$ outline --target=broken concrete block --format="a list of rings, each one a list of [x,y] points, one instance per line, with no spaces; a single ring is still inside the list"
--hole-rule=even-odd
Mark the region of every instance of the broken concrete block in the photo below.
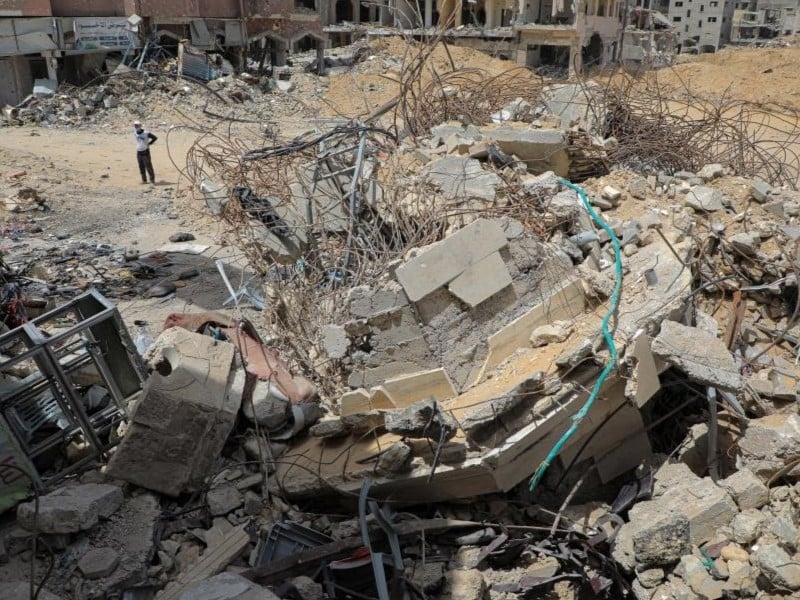
[[[348,300],[351,317],[362,318],[370,318],[408,305],[409,301],[401,285],[394,281],[387,281],[378,288],[364,285],[356,287],[350,290]]]
[[[384,426],[385,415],[383,411],[372,410],[367,412],[352,415],[342,416],[342,422],[351,430],[353,434],[359,436],[371,432]]]
[[[750,420],[744,433],[738,442],[738,453],[736,461],[738,468],[747,468],[765,482],[788,464],[793,463],[800,458],[800,416],[794,414],[777,414]],[[787,477],[797,478],[799,471],[796,467],[784,475]]]
[[[440,368],[386,380],[382,386],[373,389],[373,408],[405,408],[421,400],[432,399],[441,402],[456,397],[457,393],[450,378],[444,369]],[[375,393],[379,390],[385,392],[392,405],[386,406],[376,406],[375,401]]]
[[[448,586],[442,597],[443,599],[458,600],[483,600],[487,595],[487,586],[485,581],[481,572],[476,569],[471,569],[467,570],[452,570],[447,573],[446,577]]]
[[[601,193],[601,197],[615,204],[618,202],[621,197],[622,193],[621,191],[611,186],[606,186],[602,189]]]
[[[108,464],[108,475],[171,496],[199,489],[204,479],[216,462],[239,412],[244,388],[244,376],[237,382],[237,372],[232,369],[235,346],[175,326],[162,333],[156,343],[161,349],[162,358],[155,361],[158,367],[146,384],[142,398],[132,418],[127,433]]]
[[[700,329],[685,326],[674,321],[664,320],[661,325],[661,331],[653,341],[651,347],[653,354],[662,358],[682,370],[690,379],[699,383],[737,392],[742,386],[742,378],[730,352],[720,339]]]
[[[397,406],[392,396],[384,386],[378,386],[370,389],[370,404],[373,409],[390,410],[397,408]]]
[[[512,279],[502,258],[498,252],[493,253],[467,268],[447,285],[450,292],[461,300],[472,309],[512,284]]]
[[[734,541],[740,544],[746,545],[750,545],[757,539],[767,518],[759,511],[753,508],[743,510],[743,511],[734,517],[731,526]]]
[[[322,585],[315,582],[314,580],[307,576],[299,576],[291,580],[291,583],[299,596],[299,600],[321,600],[324,598]]]
[[[769,489],[753,472],[748,469],[741,469],[719,482],[725,488],[735,500],[740,510],[755,509],[760,508],[769,502]]]
[[[506,246],[508,242],[502,229],[495,220],[479,219],[459,230],[441,242],[433,245],[399,267],[396,272],[396,276],[409,298],[415,302],[439,288],[453,281],[457,276],[489,255]]]
[[[688,193],[684,202],[685,205],[698,211],[708,212],[712,212],[720,210],[724,207],[723,200],[724,198],[722,192],[705,186],[695,186]]]
[[[110,548],[99,548],[88,551],[78,562],[78,568],[84,576],[89,579],[97,579],[107,577],[112,574],[119,564],[119,556],[117,552]]]
[[[343,326],[335,325],[328,325],[322,328],[322,345],[328,357],[336,359],[343,358],[347,355],[350,343],[349,338]]]
[[[225,572],[186,587],[174,600],[279,600],[278,596],[266,589],[235,573]]]
[[[233,485],[227,484],[210,489],[206,495],[206,500],[211,516],[222,516],[226,515],[242,505],[244,501],[242,493]]]
[[[765,577],[769,580],[771,584],[779,588],[794,590],[800,589],[800,565],[795,561],[777,544],[765,544],[757,549],[755,555],[755,561]]]
[[[349,430],[342,420],[339,418],[321,420],[310,428],[309,432],[313,437],[324,438],[333,438],[342,437],[349,434]]]
[[[447,156],[426,166],[423,175],[426,180],[436,186],[447,199],[471,197],[494,201],[497,187],[502,181],[499,176],[490,171],[484,170],[479,160],[467,157],[452,156]]]
[[[377,465],[379,471],[386,473],[403,473],[409,471],[412,457],[411,448],[406,444],[402,442],[395,442],[384,452],[380,455]]]
[[[647,180],[641,177],[637,177],[630,182],[627,187],[628,192],[635,198],[638,199],[643,200],[647,198],[648,190],[648,185]]]
[[[485,127],[480,130],[486,137],[494,141],[499,150],[506,154],[518,157],[521,161],[525,162],[529,172],[539,174],[550,171],[561,177],[566,177],[569,171],[570,159],[567,150],[568,146],[564,130],[558,129],[535,129],[525,126],[504,125],[495,127]]]
[[[719,528],[726,526],[730,523],[738,511],[736,504],[724,488],[718,486],[709,478],[705,478],[697,482],[693,482],[689,485],[668,491],[659,501],[664,510],[681,513],[686,516],[689,522],[690,543],[698,546],[712,539]]]
[[[798,531],[791,519],[784,515],[780,515],[773,520],[769,526],[769,530],[784,546],[793,551],[797,549],[798,541]]]
[[[710,181],[723,176],[725,172],[723,165],[716,163],[712,163],[704,166],[697,172],[697,176],[705,181]]]
[[[348,416],[371,410],[370,393],[366,389],[360,388],[359,389],[343,394],[340,400],[340,416]]]
[[[451,439],[458,430],[458,424],[448,412],[444,412],[435,400],[431,399],[415,403],[403,410],[388,411],[385,417],[385,425],[388,432],[407,437],[418,438],[426,437],[436,441],[441,439],[445,441]]]
[[[731,236],[728,240],[735,250],[746,256],[752,256],[757,253],[761,243],[761,239],[757,232],[741,232]]]
[[[760,203],[764,203],[772,190],[770,185],[762,180],[758,179],[754,179],[751,183],[749,191],[752,199]]]
[[[554,343],[559,343],[565,341],[574,330],[574,326],[569,321],[556,321],[550,324],[537,327],[532,333],[530,338],[532,347],[539,347]]]
[[[242,414],[252,422],[257,422],[272,431],[278,429],[287,422],[291,415],[291,402],[288,398],[274,381],[257,380],[250,399],[245,399],[242,403]]]
[[[20,526],[30,531],[52,534],[61,534],[72,533],[89,529],[98,523],[99,519],[106,519],[120,507],[123,501],[123,494],[119,487],[112,485],[91,483],[58,489],[39,498],[39,512],[34,525],[35,511],[35,502],[21,503],[17,509],[17,519]]]
[[[665,510],[659,502],[646,502],[635,505],[630,512],[630,520],[629,524],[632,528],[631,534],[634,554],[636,561],[644,567],[655,567],[673,564],[679,560],[683,555],[691,551],[689,519],[681,513]]]

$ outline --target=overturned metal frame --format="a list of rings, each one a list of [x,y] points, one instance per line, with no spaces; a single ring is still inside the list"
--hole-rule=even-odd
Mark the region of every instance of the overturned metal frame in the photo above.
[[[0,375],[6,375],[24,361],[34,361],[38,371],[20,381],[5,385],[0,390],[0,418],[4,419],[18,446],[27,457],[30,474],[38,488],[45,489],[99,457],[115,444],[110,434],[115,426],[127,418],[127,402],[141,391],[146,374],[140,358],[115,305],[95,290],[90,290],[67,303],[0,336],[0,352],[22,348],[11,357],[0,353]],[[108,405],[94,412],[89,412],[71,377],[88,366],[95,369],[112,400]],[[63,448],[79,435],[91,448],[85,456],[57,472],[43,475],[35,465],[39,457],[56,448]],[[24,408],[30,412],[55,410],[67,425],[35,443],[22,424],[17,412]],[[73,316],[76,323],[66,326],[58,321]],[[44,406],[43,397],[49,392],[52,396],[49,408]]]

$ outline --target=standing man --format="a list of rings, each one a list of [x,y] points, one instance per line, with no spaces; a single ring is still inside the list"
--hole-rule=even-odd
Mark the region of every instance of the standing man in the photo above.
[[[134,126],[136,142],[137,156],[137,160],[143,184],[147,184],[147,176],[149,176],[151,184],[155,184],[155,177],[149,148],[158,138],[149,131],[145,131],[140,121],[135,121]]]

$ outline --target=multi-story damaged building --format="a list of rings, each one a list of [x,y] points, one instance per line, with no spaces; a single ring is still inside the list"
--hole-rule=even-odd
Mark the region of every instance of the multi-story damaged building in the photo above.
[[[668,15],[673,24],[678,38],[679,50],[695,49],[700,52],[715,52],[730,40],[735,3],[731,0],[670,0]]]
[[[18,102],[32,91],[35,79],[78,82],[95,72],[109,53],[130,54],[149,40],[157,44],[177,44],[179,40],[186,40],[196,47],[205,50],[215,49],[224,51],[235,64],[244,54],[243,50],[250,45],[260,46],[270,52],[272,64],[285,64],[287,52],[327,46],[328,40],[322,29],[321,21],[333,5],[319,0],[3,0],[0,4],[0,105]]]
[[[202,51],[214,51],[224,55],[234,68],[241,67],[246,56],[265,55],[271,65],[284,65],[289,53],[346,44],[364,35],[394,35],[400,30],[415,36],[426,35],[435,28],[444,29],[453,43],[488,50],[525,66],[555,65],[579,72],[584,65],[599,65],[618,60],[624,7],[622,0],[328,0],[3,0],[0,4],[0,105],[18,103],[33,90],[35,81],[51,85],[65,81],[80,83],[96,75],[111,52],[129,59],[145,46],[177,47],[183,40]]]
[[[798,11],[798,0],[751,0],[753,1],[736,2],[732,20],[731,43],[736,44],[755,44],[782,35],[790,35],[795,34],[800,26],[800,21]]]

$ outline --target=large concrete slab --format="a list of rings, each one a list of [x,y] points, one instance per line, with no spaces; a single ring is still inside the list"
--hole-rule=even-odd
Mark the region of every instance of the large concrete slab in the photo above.
[[[485,219],[479,219],[398,267],[396,276],[410,300],[415,302],[450,282],[470,267],[476,264],[482,259],[507,245],[507,239],[501,227],[497,222]]]
[[[164,359],[156,361],[168,375],[155,371],[146,384],[142,399],[135,412],[126,435],[109,463],[109,475],[170,496],[198,489],[215,462],[233,426],[240,407],[244,385],[243,369],[235,373],[232,369],[235,347],[231,344],[175,327],[164,332],[156,342]]]
[[[477,263],[471,266],[453,280],[448,287],[451,292],[470,307],[473,308],[513,283],[512,279],[502,258],[498,252],[494,252]]]
[[[570,161],[567,151],[567,142],[565,132],[559,129],[534,129],[524,126],[503,125],[496,127],[488,127],[481,129],[485,136],[494,141],[502,152],[515,156],[526,163],[528,170],[535,174],[541,174],[547,171],[552,171],[560,177],[566,177],[569,171]]]
[[[440,402],[456,397],[457,393],[449,377],[443,368],[416,373],[408,376],[388,380],[380,387],[389,395],[395,408],[405,408],[418,401],[431,398]]]

